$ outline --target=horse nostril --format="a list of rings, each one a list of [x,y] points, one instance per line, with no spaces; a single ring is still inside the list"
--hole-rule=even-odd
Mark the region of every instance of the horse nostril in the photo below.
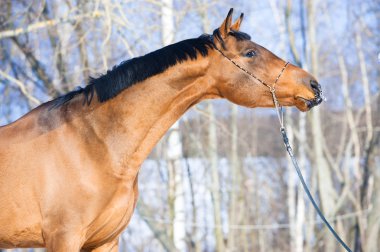
[[[316,80],[311,80],[310,82],[311,88],[315,91],[319,92],[321,89],[321,87]]]

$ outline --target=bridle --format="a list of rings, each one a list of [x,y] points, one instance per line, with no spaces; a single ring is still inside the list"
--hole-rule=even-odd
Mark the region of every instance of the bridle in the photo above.
[[[286,62],[284,66],[275,80],[273,86],[271,86],[261,79],[256,76],[252,73],[247,70],[238,64],[233,60],[225,55],[221,50],[215,47],[215,48],[221,55],[232,63],[237,67],[252,77],[258,81],[262,84],[269,88],[270,92],[273,93],[275,92],[275,87],[278,81],[285,70],[289,63],[290,62]]]
[[[282,107],[279,103],[275,91],[276,93],[276,86],[281,76],[282,75],[289,64],[289,62],[286,62],[274,82],[272,86],[268,84],[260,78],[259,78],[255,75],[241,66],[233,60],[224,54],[220,49],[215,46],[215,49],[225,58],[241,70],[255,79],[263,85],[267,87],[271,93],[272,97],[275,107],[276,111],[281,127],[281,129],[284,129],[283,112]]]
[[[283,119],[283,112],[282,107],[279,103],[275,93],[276,89],[276,85],[281,76],[284,72],[289,63],[290,62],[286,62],[282,69],[275,80],[272,86],[268,84],[264,81],[256,76],[252,73],[241,66],[233,60],[225,55],[220,49],[215,46],[214,48],[225,58],[241,70],[255,79],[268,88],[272,95],[273,103],[274,101],[275,108],[280,124],[280,129],[283,139],[284,144],[298,175],[302,185],[309,199],[320,217],[334,236],[340,244],[344,247],[347,252],[353,252],[340,237],[333,228],[327,220],[313,198],[304,179],[300,169],[296,158],[295,157],[286,132]]]

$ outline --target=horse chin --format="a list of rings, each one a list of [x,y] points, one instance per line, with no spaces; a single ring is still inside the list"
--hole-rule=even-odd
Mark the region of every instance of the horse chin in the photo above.
[[[301,97],[297,97],[295,101],[295,105],[300,111],[305,112],[309,111],[313,106],[312,103],[312,101]]]
[[[296,104],[295,104],[298,109],[304,112],[307,111],[308,111],[315,106],[319,105],[324,100],[318,95],[313,99],[308,99],[300,97],[297,97],[296,100]]]

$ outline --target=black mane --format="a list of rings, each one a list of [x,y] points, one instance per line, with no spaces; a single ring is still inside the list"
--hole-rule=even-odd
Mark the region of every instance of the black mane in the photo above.
[[[89,83],[86,87],[77,89],[66,94],[52,101],[52,108],[58,107],[66,103],[79,94],[84,94],[83,104],[90,104],[92,100],[95,91],[100,102],[104,102],[114,97],[127,88],[152,76],[163,72],[171,66],[189,59],[194,60],[197,58],[197,53],[199,53],[203,56],[207,56],[209,49],[215,47],[211,35],[203,35],[198,38],[185,40],[162,48],[147,54],[143,56],[134,58],[121,63],[97,78],[90,77]]]

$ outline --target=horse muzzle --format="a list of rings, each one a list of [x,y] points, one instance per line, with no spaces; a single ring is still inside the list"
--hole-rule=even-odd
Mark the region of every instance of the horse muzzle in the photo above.
[[[321,86],[316,80],[311,80],[310,83],[310,85],[315,95],[314,99],[309,100],[305,100],[305,101],[307,105],[308,109],[312,109],[311,108],[320,104],[321,104],[324,99]]]

